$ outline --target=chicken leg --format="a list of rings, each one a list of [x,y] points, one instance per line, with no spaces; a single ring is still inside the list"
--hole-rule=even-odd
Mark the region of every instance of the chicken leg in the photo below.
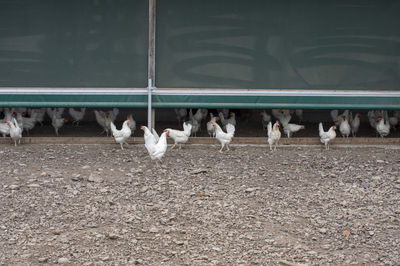
[[[170,149],[170,152],[176,145],[176,141]]]

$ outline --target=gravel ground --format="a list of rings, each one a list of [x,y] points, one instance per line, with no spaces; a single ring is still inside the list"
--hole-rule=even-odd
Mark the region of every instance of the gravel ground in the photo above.
[[[400,146],[365,147],[333,146],[330,151],[325,151],[322,146],[285,146],[272,153],[266,146],[234,146],[231,151],[221,154],[217,152],[218,146],[189,145],[180,151],[176,150],[168,152],[161,169],[151,162],[143,145],[132,145],[123,151],[116,145],[24,145],[15,148],[10,145],[0,145],[1,176],[0,197],[0,265],[44,264],[105,265],[141,264],[146,265],[277,265],[307,264],[318,265],[334,264],[398,265],[400,261]]]

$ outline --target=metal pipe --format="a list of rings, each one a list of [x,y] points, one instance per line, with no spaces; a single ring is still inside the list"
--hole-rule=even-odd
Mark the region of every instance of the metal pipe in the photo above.
[[[156,8],[156,0],[149,0],[149,33],[148,56],[148,128],[150,129],[155,126],[155,111],[152,107],[152,92],[156,83],[155,76],[155,28],[156,12],[155,14]]]
[[[152,80],[150,79],[148,79],[148,103],[147,108],[148,106],[147,114],[148,122],[147,126],[151,131],[152,123]]]

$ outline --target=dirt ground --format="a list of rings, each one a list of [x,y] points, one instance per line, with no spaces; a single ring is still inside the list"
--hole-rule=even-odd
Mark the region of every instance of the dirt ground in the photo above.
[[[132,145],[121,151],[118,145],[22,145],[15,148],[11,145],[1,144],[0,149],[1,166],[0,207],[0,265],[48,264],[101,265],[254,265],[282,265],[301,264],[320,265],[333,264],[397,265],[400,261],[400,146],[365,147],[333,146],[330,151],[325,151],[322,146],[281,146],[273,153],[265,146],[234,146],[231,151],[221,154],[217,152],[218,147],[211,145],[188,145],[181,150],[168,151],[162,167],[158,168],[151,161],[143,145]]]

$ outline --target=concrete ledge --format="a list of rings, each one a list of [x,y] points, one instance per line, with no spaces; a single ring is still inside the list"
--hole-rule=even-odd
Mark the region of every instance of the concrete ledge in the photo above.
[[[20,143],[29,144],[114,144],[115,142],[113,138],[109,137],[23,137]],[[400,145],[400,138],[380,138],[336,138],[331,144],[336,145],[334,144],[344,145],[348,144],[353,145]],[[281,145],[321,145],[319,138],[282,138],[279,143]],[[267,145],[267,138],[247,137],[239,137],[233,139],[232,144],[260,144]],[[201,137],[196,138],[190,138],[188,144],[220,144],[215,138]],[[144,144],[144,140],[143,137],[133,137],[128,140],[128,144]],[[0,138],[0,144],[9,144],[13,141],[8,137],[4,138]],[[173,143],[172,139],[168,139],[169,144]]]

